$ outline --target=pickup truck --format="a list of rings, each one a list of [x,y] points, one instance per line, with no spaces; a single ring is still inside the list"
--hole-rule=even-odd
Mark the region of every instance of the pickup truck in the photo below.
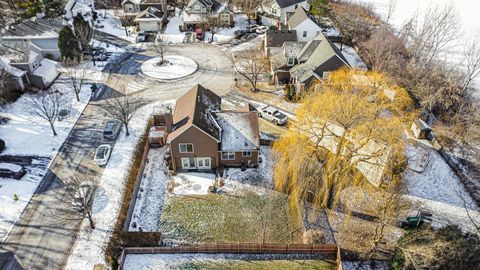
[[[276,124],[277,125],[284,125],[286,124],[288,119],[286,115],[280,112],[275,108],[271,106],[266,106],[260,109],[260,117],[261,117]]]

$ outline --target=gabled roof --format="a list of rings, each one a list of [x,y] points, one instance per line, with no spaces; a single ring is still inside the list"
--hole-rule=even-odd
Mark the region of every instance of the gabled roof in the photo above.
[[[278,5],[282,8],[288,7],[305,1],[306,0],[275,0]]]
[[[164,14],[165,13],[156,8],[151,6],[141,12],[136,16],[135,17],[135,21],[155,21],[162,20]]]
[[[254,150],[260,148],[260,137],[258,119],[258,112],[248,112],[229,111],[225,112],[221,112],[215,113],[215,118],[221,129],[221,151],[237,151]]]
[[[168,136],[168,141],[170,142],[190,127],[194,126],[207,134],[216,140],[220,142],[220,130],[212,115],[213,112],[218,112],[221,107],[221,98],[211,91],[198,84],[177,100],[173,117],[173,126],[172,131]]]
[[[265,41],[266,43],[265,47],[282,47],[284,43],[284,42],[291,41],[297,41],[297,39],[296,30],[267,30],[266,33]]]
[[[3,40],[0,46],[0,55],[1,55],[8,59],[10,63],[28,63],[31,58],[36,56],[31,54],[30,42],[25,41],[21,41]]]
[[[9,74],[17,78],[21,77],[22,76],[27,72],[22,70],[21,70],[11,65],[10,66],[9,60],[1,56],[0,57],[0,70],[2,69],[6,71]]]
[[[293,76],[298,76],[300,81],[304,81],[304,79],[309,78],[316,69],[318,67],[325,63],[332,58],[336,57],[346,64],[346,66],[350,67],[347,61],[337,47],[332,44],[321,32],[317,37],[311,41],[307,43],[297,57],[299,59],[303,59],[306,51],[315,48],[304,63],[294,66],[290,71]]]
[[[305,21],[308,20],[312,21],[320,27],[320,26],[316,20],[316,19],[309,15],[305,9],[301,6],[299,6],[295,11],[295,13],[290,18],[287,23],[290,30],[291,28],[292,30]]]
[[[23,20],[19,23],[1,29],[0,35],[4,38],[20,37],[25,38],[56,38],[63,27],[63,22],[61,18],[47,19],[38,19],[34,18]]]

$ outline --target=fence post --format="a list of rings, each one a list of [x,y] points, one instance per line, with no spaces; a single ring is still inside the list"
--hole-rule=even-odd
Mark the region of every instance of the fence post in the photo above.
[[[261,243],[260,246],[260,253],[263,254],[263,243]]]
[[[286,253],[289,253],[289,244],[287,244],[287,248]]]
[[[241,253],[240,252],[240,244],[241,243],[237,242],[237,254]]]
[[[215,246],[216,248],[216,252],[214,253],[218,253],[218,243],[217,241]]]
[[[314,252],[314,248],[315,244],[312,244],[311,247],[311,254],[315,253]]]
[[[172,250],[171,248],[172,253],[175,253],[175,246],[172,246]]]

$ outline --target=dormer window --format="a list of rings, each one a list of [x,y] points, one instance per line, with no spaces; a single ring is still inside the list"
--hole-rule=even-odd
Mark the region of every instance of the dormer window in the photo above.
[[[288,58],[287,62],[287,66],[293,66],[295,62],[295,59],[290,57],[291,58]]]
[[[38,66],[37,60],[34,60],[32,63],[32,69],[36,69]]]

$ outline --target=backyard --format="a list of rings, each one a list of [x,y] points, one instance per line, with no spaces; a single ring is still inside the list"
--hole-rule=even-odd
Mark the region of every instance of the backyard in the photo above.
[[[288,199],[286,195],[275,192],[260,194],[248,190],[244,190],[236,193],[225,195],[218,195],[214,194],[206,195],[178,196],[172,197],[165,207],[161,219],[161,229],[165,238],[178,241],[199,242],[246,242],[287,243],[300,243],[304,227],[293,219],[288,207]]]

